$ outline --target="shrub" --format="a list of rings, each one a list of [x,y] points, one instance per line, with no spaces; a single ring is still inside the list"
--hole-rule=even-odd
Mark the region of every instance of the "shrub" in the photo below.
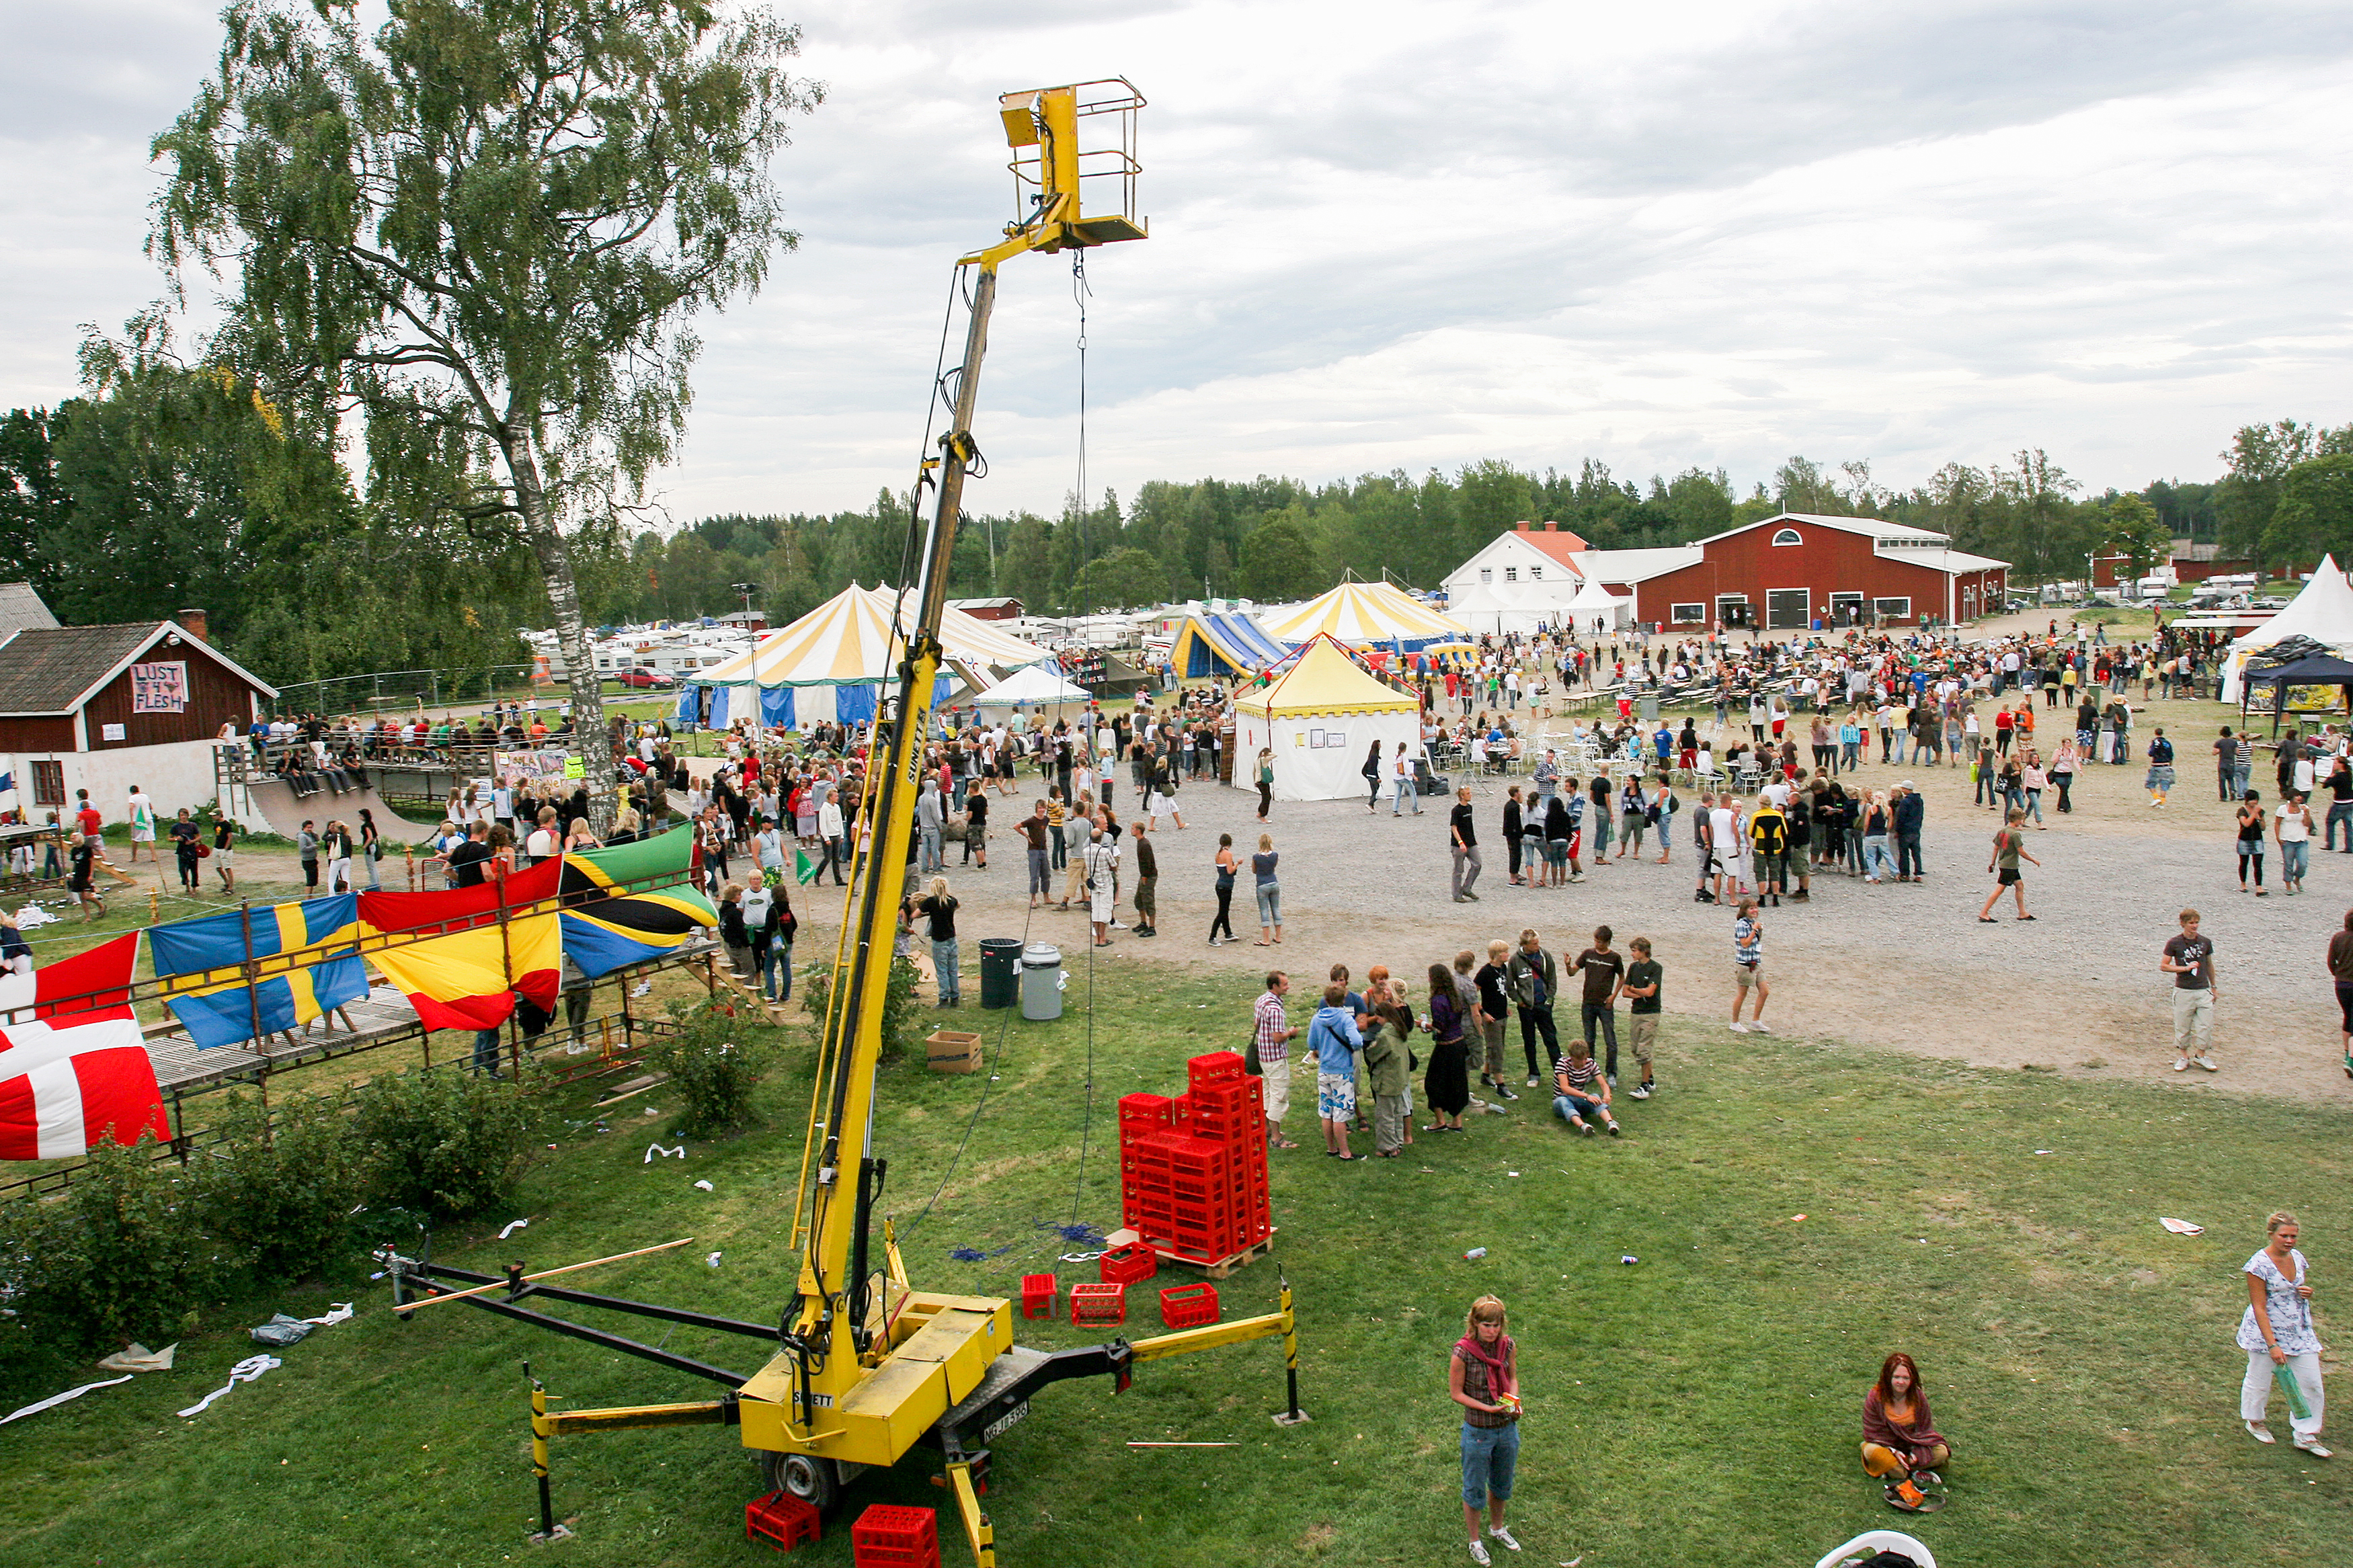
[[[913,961],[902,954],[894,955],[883,1010],[881,1062],[895,1062],[918,1037],[921,1027],[916,991],[923,976]],[[832,977],[831,965],[812,965],[802,977],[803,997],[813,1037],[821,1037]]]
[[[245,1257],[261,1280],[280,1281],[308,1277],[331,1260],[347,1236],[349,1213],[361,1200],[361,1165],[350,1120],[338,1101],[313,1095],[281,1100],[273,1114],[242,1096],[231,1096],[219,1115],[224,1138],[191,1168],[193,1193],[208,1230]]]
[[[174,1164],[155,1163],[149,1142],[131,1150],[107,1142],[90,1150],[87,1164],[58,1203],[12,1203],[0,1221],[0,1286],[29,1328],[43,1337],[93,1346],[139,1341],[159,1344],[187,1332],[222,1270],[213,1240],[203,1229],[199,1210]]]
[[[462,1217],[509,1201],[532,1145],[539,1114],[532,1100],[512,1084],[492,1077],[444,1068],[374,1079],[356,1091],[353,1129],[360,1146],[364,1185],[371,1202],[400,1206],[443,1218]]]
[[[686,1112],[673,1126],[679,1131],[702,1135],[744,1125],[753,1120],[752,1093],[773,1061],[772,1026],[722,997],[695,1003],[673,1005],[670,1013],[681,1027],[679,1033],[658,1038],[647,1059],[666,1073],[686,1100]]]

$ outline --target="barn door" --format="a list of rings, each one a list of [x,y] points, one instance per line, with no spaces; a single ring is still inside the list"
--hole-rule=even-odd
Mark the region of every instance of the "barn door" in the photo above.
[[[1806,629],[1810,621],[1810,590],[1805,588],[1767,590],[1767,629]]]

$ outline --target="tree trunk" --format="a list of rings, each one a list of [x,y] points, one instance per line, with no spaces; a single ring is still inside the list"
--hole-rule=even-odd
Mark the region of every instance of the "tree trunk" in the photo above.
[[[582,759],[592,830],[600,840],[610,833],[617,810],[616,780],[619,763],[603,709],[602,684],[587,634],[568,545],[545,494],[537,466],[526,440],[501,447],[529,542],[541,570],[565,660],[572,701],[573,751]]]

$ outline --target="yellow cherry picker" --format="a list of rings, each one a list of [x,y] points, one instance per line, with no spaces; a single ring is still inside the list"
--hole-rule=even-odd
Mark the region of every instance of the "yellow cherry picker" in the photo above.
[[[968,282],[969,321],[946,433],[925,458],[909,529],[917,607],[900,668],[898,700],[879,728],[870,763],[871,842],[856,868],[823,1029],[792,1237],[802,1252],[797,1289],[773,1325],[569,1289],[512,1265],[503,1279],[385,1252],[396,1310],[404,1314],[448,1298],[720,1384],[721,1396],[697,1402],[551,1412],[542,1385],[532,1383],[533,1454],[544,1537],[558,1534],[549,1500],[547,1438],[608,1428],[730,1425],[761,1458],[769,1485],[826,1510],[858,1472],[893,1466],[918,1445],[932,1449],[979,1568],[995,1568],[992,1526],[982,1506],[992,1440],[1028,1413],[1031,1394],[1058,1381],[1101,1375],[1124,1391],[1136,1363],[1269,1337],[1283,1340],[1290,1423],[1299,1420],[1294,1319],[1287,1280],[1271,1314],[1133,1341],[1050,1352],[1016,1344],[1011,1301],[915,1288],[886,1221],[877,1267],[872,1229],[887,1163],[871,1149],[874,1097],[900,890],[912,853],[917,769],[944,654],[939,632],[964,485],[981,456],[971,430],[999,267],[1009,258],[1146,237],[1135,210],[1135,121],[1145,100],[1122,78],[1005,94],[999,103],[1022,212],[997,244],[958,259],[958,280]],[[617,1310],[766,1342],[766,1364],[748,1375],[536,1310],[547,1302]],[[1115,193],[1097,212],[1082,206],[1082,184]]]

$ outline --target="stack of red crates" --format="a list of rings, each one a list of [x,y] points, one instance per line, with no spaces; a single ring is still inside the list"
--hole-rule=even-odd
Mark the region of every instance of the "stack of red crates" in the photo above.
[[[1217,1052],[1190,1059],[1187,1093],[1175,1099],[1154,1095],[1128,1095],[1120,1101],[1123,1211],[1127,1226],[1161,1252],[1195,1262],[1217,1263],[1264,1242],[1271,1232],[1261,1085],[1234,1052]]]

